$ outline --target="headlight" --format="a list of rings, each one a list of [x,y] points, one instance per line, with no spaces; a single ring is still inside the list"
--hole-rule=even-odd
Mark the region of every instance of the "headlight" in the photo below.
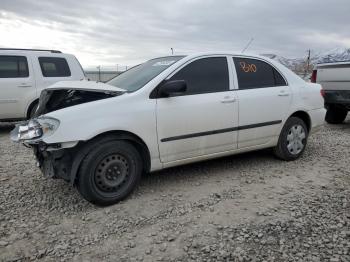
[[[15,129],[11,132],[11,140],[15,142],[24,142],[29,140],[33,141],[33,142],[43,138],[51,135],[55,132],[59,125],[59,120],[53,118],[45,117],[40,117],[40,118],[29,120],[27,123],[23,124],[16,125]]]

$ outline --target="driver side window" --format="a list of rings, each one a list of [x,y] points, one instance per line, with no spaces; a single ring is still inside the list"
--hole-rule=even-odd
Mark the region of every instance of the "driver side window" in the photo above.
[[[183,95],[188,95],[208,93],[229,91],[229,77],[227,61],[226,57],[211,57],[199,59],[187,65],[170,78],[170,80],[185,80],[187,85],[187,91]]]

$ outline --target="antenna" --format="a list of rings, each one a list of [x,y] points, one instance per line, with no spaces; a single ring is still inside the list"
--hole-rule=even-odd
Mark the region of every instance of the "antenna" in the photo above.
[[[245,46],[241,53],[243,53],[247,50],[250,45],[254,40],[254,38],[251,38],[247,45]]]

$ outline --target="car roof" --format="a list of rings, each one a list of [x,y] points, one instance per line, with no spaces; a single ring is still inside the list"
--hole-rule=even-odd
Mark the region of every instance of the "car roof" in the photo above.
[[[250,53],[246,53],[230,51],[209,51],[205,52],[196,52],[189,55],[192,56],[199,56],[216,55],[226,55],[239,56],[243,56],[258,57],[265,58],[265,57],[255,54]]]
[[[57,50],[41,49],[32,49],[16,48],[0,48],[0,51],[27,51],[31,52],[29,51],[38,52],[43,52],[58,53],[62,53],[61,51]]]
[[[272,60],[267,57],[251,53],[244,53],[228,51],[207,51],[205,52],[196,52],[185,54],[179,54],[166,56],[151,58],[153,59],[169,57],[189,57],[191,58],[204,56],[221,55],[239,56],[244,57],[252,57],[259,58],[265,60]]]
[[[184,59],[189,60],[197,58],[204,56],[217,56],[215,55],[222,56],[230,56],[239,57],[250,58],[254,58],[262,60],[279,67],[283,65],[277,61],[265,56],[259,55],[252,53],[245,53],[230,51],[208,51],[206,52],[199,52],[193,53],[186,55],[184,55]]]
[[[30,49],[12,48],[0,48],[0,53],[4,55],[9,54],[7,55],[22,54],[32,54],[37,55],[56,56],[72,56],[71,54],[65,53],[62,52],[58,50],[40,49]]]

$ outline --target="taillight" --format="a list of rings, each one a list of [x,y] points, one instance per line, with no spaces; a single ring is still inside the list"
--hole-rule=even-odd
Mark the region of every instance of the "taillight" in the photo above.
[[[310,79],[312,83],[316,83],[317,74],[317,70],[313,70],[312,74]]]

